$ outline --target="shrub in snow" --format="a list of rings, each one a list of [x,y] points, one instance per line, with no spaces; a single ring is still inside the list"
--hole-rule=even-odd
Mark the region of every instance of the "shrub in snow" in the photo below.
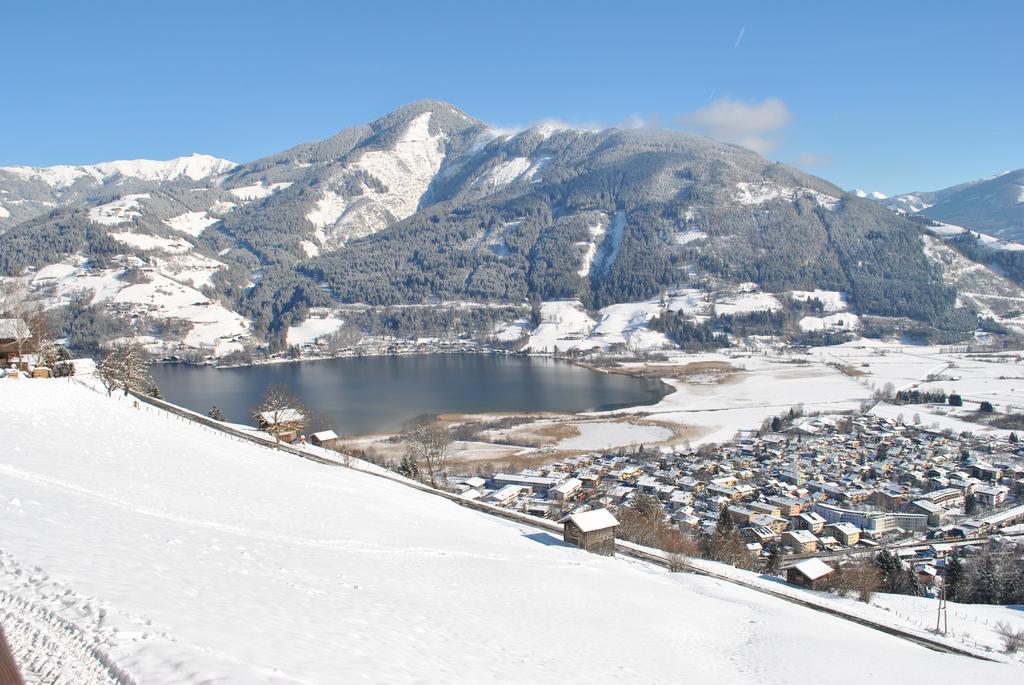
[[[1014,654],[1021,650],[1024,645],[1024,629],[1014,629],[1010,624],[1001,621],[997,623],[995,627],[997,632],[1002,640],[1004,652],[1010,654]]]

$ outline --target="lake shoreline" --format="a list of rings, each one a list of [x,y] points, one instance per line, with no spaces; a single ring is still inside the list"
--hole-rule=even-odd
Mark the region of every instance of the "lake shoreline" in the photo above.
[[[396,420],[385,417],[402,412],[402,406],[417,408],[403,421],[416,415],[464,415],[467,422],[486,420],[496,415],[524,417],[547,413],[559,415],[565,420],[587,421],[593,412],[641,413],[677,390],[672,385],[648,376],[614,373],[581,364],[576,360],[549,355],[516,353],[500,350],[434,351],[389,353],[328,357],[266,360],[251,364],[226,365],[194,364],[171,360],[154,365],[167,373],[156,373],[162,392],[174,402],[205,412],[211,402],[244,423],[248,416],[241,405],[255,402],[267,385],[284,382],[316,413],[325,414],[339,433],[356,436],[396,432]],[[352,396],[361,400],[337,413]],[[289,362],[319,362],[327,367]],[[251,378],[246,369],[257,373]],[[618,375],[623,381],[610,380]],[[365,422],[357,416],[365,413]]]

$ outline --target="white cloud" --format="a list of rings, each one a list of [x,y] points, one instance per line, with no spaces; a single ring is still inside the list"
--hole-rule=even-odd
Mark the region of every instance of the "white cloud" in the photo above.
[[[744,146],[763,155],[779,143],[770,136],[780,131],[788,124],[792,116],[787,106],[781,99],[772,97],[752,104],[726,98],[721,98],[704,107],[681,117],[682,123],[699,130],[714,138]]]
[[[831,156],[808,152],[804,152],[797,157],[796,164],[803,166],[819,166],[831,164],[833,160]]]
[[[623,120],[615,125],[615,128],[626,129],[639,129],[658,128],[659,124],[659,118],[657,114],[648,116],[635,113],[628,116]]]

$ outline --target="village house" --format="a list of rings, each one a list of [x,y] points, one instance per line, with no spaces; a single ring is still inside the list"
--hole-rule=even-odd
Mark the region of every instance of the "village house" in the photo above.
[[[538,494],[544,495],[552,487],[558,482],[558,479],[550,477],[519,474],[514,474],[498,473],[493,478],[494,487],[499,489],[507,485],[518,485],[523,486]]]
[[[570,478],[547,490],[547,497],[557,501],[564,502],[573,498],[579,493],[582,487],[582,481],[577,478]]]
[[[793,550],[795,554],[811,554],[817,551],[818,539],[814,534],[807,530],[793,530],[783,532],[781,540],[783,545],[789,546]]]
[[[749,503],[747,507],[756,513],[765,514],[777,518],[781,517],[781,511],[779,506],[758,501]]]
[[[498,506],[507,506],[516,501],[521,493],[526,487],[518,485],[506,485],[486,496],[486,500]]]
[[[826,532],[833,536],[843,545],[847,547],[852,547],[858,544],[860,540],[861,530],[854,525],[846,522],[832,523],[825,527]]]
[[[807,530],[816,535],[822,531],[827,522],[821,515],[812,511],[803,513],[793,519],[796,527],[803,530]]]
[[[1000,485],[994,486],[983,486],[977,487],[974,491],[974,496],[977,503],[981,506],[990,508],[996,506],[1005,502],[1009,493],[1009,488]]]

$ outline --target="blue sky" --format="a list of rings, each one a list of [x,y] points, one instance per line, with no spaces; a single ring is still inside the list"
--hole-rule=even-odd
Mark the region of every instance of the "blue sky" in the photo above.
[[[376,118],[406,102],[427,97],[448,100],[471,115],[498,126],[524,125],[548,118],[593,125],[648,125],[695,130],[753,145],[769,158],[797,164],[842,186],[894,192],[931,189],[1024,166],[1024,39],[1024,2],[781,3],[737,2],[548,2],[483,3],[434,1],[409,3],[249,2],[9,3],[3,9],[0,46],[0,165],[82,163],[137,157],[168,158],[198,151],[244,162]]]

